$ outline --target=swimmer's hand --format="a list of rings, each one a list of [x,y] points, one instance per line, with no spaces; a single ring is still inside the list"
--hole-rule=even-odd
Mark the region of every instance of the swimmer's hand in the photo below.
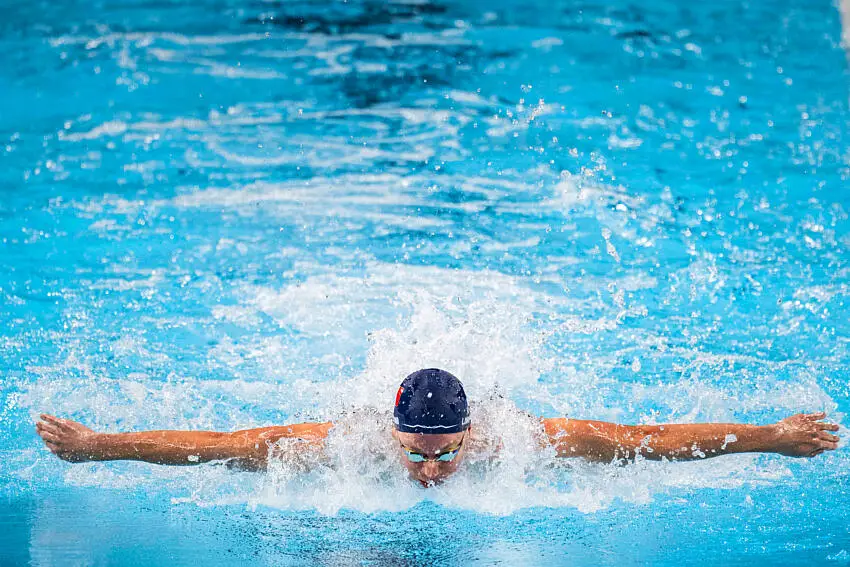
[[[44,414],[36,425],[36,429],[48,448],[61,459],[75,463],[88,461],[135,460],[164,465],[193,465],[213,461],[221,461],[241,469],[260,470],[266,467],[270,451],[280,439],[289,438],[307,441],[299,446],[304,449],[321,444],[333,423],[308,423],[266,427],[232,432],[163,430],[121,433],[98,433],[77,422]]]
[[[797,414],[784,419],[769,427],[773,437],[772,444],[772,452],[792,457],[813,457],[830,450],[834,450],[838,447],[839,437],[828,432],[838,431],[839,425],[822,421],[827,415],[823,412],[808,414]]]
[[[97,459],[99,440],[102,436],[80,423],[46,414],[41,414],[41,421],[36,423],[36,430],[41,437],[48,449],[60,458],[69,462],[78,463]]]

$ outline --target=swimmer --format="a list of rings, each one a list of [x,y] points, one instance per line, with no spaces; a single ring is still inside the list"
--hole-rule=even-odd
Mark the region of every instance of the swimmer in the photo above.
[[[813,457],[838,447],[837,425],[822,421],[826,413],[796,414],[773,424],[759,425],[722,423],[648,425],[622,425],[608,422],[560,418],[539,418],[541,443],[552,447],[558,457],[580,457],[591,461],[623,463],[637,459],[681,461],[702,459],[733,453],[756,452],[775,453],[792,457]],[[35,428],[49,449],[61,459],[75,463],[89,461],[134,460],[164,465],[190,465],[219,460],[249,470],[263,470],[276,443],[283,439],[299,439],[304,450],[319,449],[334,425],[331,421],[267,427],[230,432],[194,431],[151,431],[124,433],[98,433],[74,421],[43,414]],[[450,373],[437,369],[422,369],[404,379],[396,394],[391,432],[401,464],[407,468],[411,478],[426,487],[440,482],[457,470],[476,441],[466,396],[460,381]]]

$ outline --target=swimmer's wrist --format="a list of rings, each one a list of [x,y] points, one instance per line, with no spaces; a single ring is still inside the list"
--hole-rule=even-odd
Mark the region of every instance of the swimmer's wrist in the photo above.
[[[120,434],[100,433],[95,433],[92,437],[89,446],[92,460],[114,460],[122,458],[116,451],[117,445],[116,441]]]
[[[730,453],[775,452],[777,447],[777,443],[778,435],[776,429],[773,425],[762,425],[736,424],[727,428],[727,432],[725,437],[721,452]]]
[[[777,452],[778,448],[778,441],[780,437],[776,424],[767,424],[769,425],[756,426],[758,433],[758,446],[752,451],[759,452]]]

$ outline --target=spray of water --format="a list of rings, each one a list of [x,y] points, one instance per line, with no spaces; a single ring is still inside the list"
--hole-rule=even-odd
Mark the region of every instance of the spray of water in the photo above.
[[[136,463],[86,464],[69,467],[64,478],[72,484],[119,488],[144,486],[165,491],[176,502],[206,506],[237,503],[293,509],[314,509],[329,515],[348,508],[369,512],[406,509],[426,499],[451,507],[501,515],[532,506],[566,506],[590,513],[620,501],[643,505],[659,492],[696,487],[737,487],[747,483],[771,482],[792,474],[782,461],[753,455],[729,456],[705,462],[679,463],[638,462],[627,467],[557,459],[541,439],[539,420],[519,406],[545,399],[550,407],[611,415],[610,400],[591,392],[606,381],[576,372],[559,374],[558,387],[542,383],[542,377],[559,366],[529,314],[549,298],[521,288],[506,276],[476,276],[432,268],[393,276],[379,268],[367,277],[369,287],[328,278],[327,285],[341,293],[333,302],[290,297],[295,291],[247,290],[243,307],[251,317],[263,312],[286,321],[294,309],[312,313],[314,320],[299,320],[306,333],[316,321],[348,320],[338,307],[343,302],[359,317],[377,297],[397,285],[396,277],[418,282],[414,289],[394,294],[393,300],[401,314],[395,324],[371,332],[365,367],[354,375],[311,381],[303,379],[282,383],[243,380],[221,381],[178,379],[158,384],[141,375],[110,380],[89,369],[85,379],[71,385],[66,371],[85,372],[85,365],[70,356],[64,363],[65,378],[36,380],[21,395],[20,403],[36,412],[47,406],[58,413],[90,415],[107,429],[141,426],[202,427],[211,424],[255,425],[251,412],[283,406],[286,414],[298,414],[296,405],[313,400],[306,418],[336,420],[323,452],[304,448],[302,441],[283,441],[276,449],[267,473],[257,475],[230,471],[221,465],[173,469]],[[401,379],[416,368],[442,367],[461,377],[473,404],[474,429],[480,449],[470,452],[458,473],[439,486],[425,489],[408,479],[390,434],[391,399]],[[623,395],[627,404],[656,396],[670,400],[718,399],[712,385],[697,378],[679,386],[629,385]],[[738,402],[755,408],[765,396],[775,403],[778,393],[756,389]],[[729,400],[713,408],[700,407],[691,417],[726,414]],[[827,400],[813,381],[796,392]],[[42,369],[46,376],[56,377],[56,369]]]

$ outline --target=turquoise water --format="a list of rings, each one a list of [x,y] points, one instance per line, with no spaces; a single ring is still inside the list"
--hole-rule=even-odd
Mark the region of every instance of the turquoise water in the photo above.
[[[748,454],[682,464],[641,462],[627,469],[570,462],[550,467],[517,451],[496,469],[465,472],[438,489],[420,490],[374,460],[381,429],[366,419],[352,442],[329,448],[338,467],[307,475],[283,466],[258,476],[211,466],[172,469],[136,463],[68,465],[51,456],[36,437],[31,419],[43,410],[80,420],[97,429],[188,428],[233,429],[347,415],[352,407],[389,406],[399,380],[416,368],[435,365],[456,373],[509,442],[519,440],[522,424],[501,415],[493,391],[527,412],[631,422],[714,421],[770,422],[795,412],[825,409],[842,426],[850,406],[848,335],[850,82],[838,11],[830,2],[484,3],[73,2],[29,3],[6,0],[0,25],[0,506],[0,565],[263,564],[271,565],[850,564],[850,458],[844,448],[809,461]]]

